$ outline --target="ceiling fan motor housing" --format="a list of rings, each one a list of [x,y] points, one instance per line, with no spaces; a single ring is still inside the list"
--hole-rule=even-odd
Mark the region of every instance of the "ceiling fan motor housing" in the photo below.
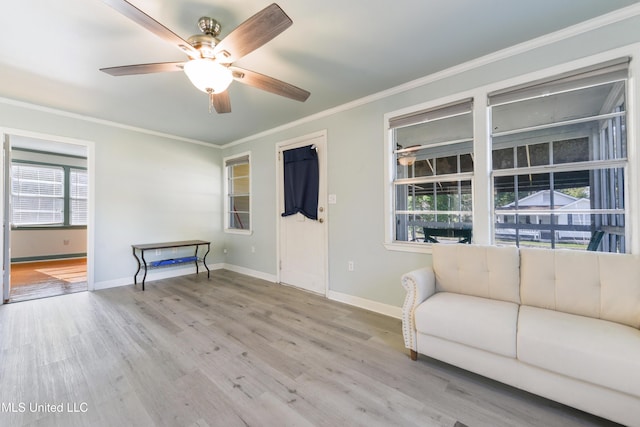
[[[220,33],[221,29],[219,22],[212,18],[205,16],[198,19],[198,26],[202,33],[203,34],[197,34],[192,36],[187,40],[189,44],[199,51],[201,57],[213,59],[215,56],[213,49],[220,41],[220,40],[216,38]]]

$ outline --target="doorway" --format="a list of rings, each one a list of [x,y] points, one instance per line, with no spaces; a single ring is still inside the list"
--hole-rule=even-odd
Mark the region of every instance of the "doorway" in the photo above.
[[[328,217],[326,208],[327,194],[327,145],[326,130],[277,144],[277,170],[278,264],[278,282],[316,293],[326,295],[328,286],[327,281],[327,255],[328,251],[327,222]],[[319,177],[317,220],[312,220],[299,213],[284,217],[280,215],[284,212],[284,151],[312,145],[316,151],[318,159]]]
[[[2,196],[3,240],[3,303],[15,302],[85,291],[92,285],[88,268],[89,214],[89,144],[80,141],[60,140],[39,135],[12,132],[4,135],[4,151]]]

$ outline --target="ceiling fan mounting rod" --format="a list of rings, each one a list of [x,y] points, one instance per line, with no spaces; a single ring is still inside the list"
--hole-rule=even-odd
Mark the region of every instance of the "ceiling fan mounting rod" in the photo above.
[[[202,32],[202,33],[216,37],[220,34],[221,26],[218,21],[210,17],[203,16],[198,19],[198,26]]]

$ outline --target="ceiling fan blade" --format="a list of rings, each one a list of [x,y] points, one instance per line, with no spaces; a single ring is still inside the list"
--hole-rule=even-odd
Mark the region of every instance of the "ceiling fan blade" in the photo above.
[[[221,114],[226,113],[230,113],[231,111],[230,97],[227,90],[218,94],[210,94],[211,101],[217,113]]]
[[[183,71],[184,66],[184,62],[167,62],[165,63],[159,63],[141,64],[103,68],[99,69],[102,71],[113,76],[119,76],[154,73],[165,72]]]
[[[105,3],[123,15],[152,32],[161,38],[177,47],[183,52],[193,57],[200,57],[199,52],[186,41],[166,27],[127,1],[125,0],[101,0]]]
[[[274,3],[254,15],[242,23],[229,34],[219,43],[215,47],[214,52],[218,61],[222,63],[228,64],[232,63],[268,42],[292,25],[293,22],[277,4]]]
[[[233,73],[233,76],[235,80],[248,85],[282,96],[298,101],[303,102],[310,96],[310,92],[307,91],[290,84],[265,75],[238,67],[230,67]]]

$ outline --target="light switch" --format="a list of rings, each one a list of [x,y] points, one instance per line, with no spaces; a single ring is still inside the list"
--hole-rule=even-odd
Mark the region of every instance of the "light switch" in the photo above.
[[[329,194],[328,197],[328,203],[331,204],[336,204],[337,202],[337,198],[336,194]]]

